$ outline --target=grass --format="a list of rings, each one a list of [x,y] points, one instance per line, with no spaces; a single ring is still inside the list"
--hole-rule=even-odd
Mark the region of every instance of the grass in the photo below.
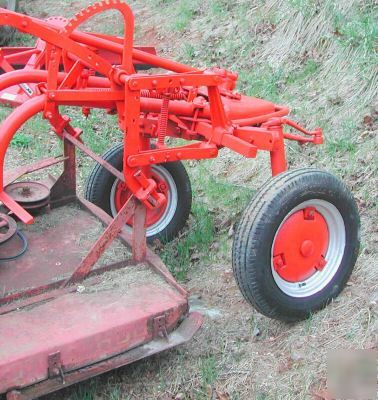
[[[208,258],[208,251],[209,247],[213,241],[215,232],[213,220],[207,208],[202,204],[197,202],[193,204],[192,213],[192,220],[190,224],[190,228],[178,239],[165,245],[160,255],[172,273],[179,281],[183,281],[187,280],[188,271],[193,263]]]

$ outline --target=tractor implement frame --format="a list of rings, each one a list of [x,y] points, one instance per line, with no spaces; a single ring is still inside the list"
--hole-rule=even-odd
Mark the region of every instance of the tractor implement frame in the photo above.
[[[321,144],[324,138],[320,127],[310,132],[287,118],[288,108],[264,100],[242,95],[235,91],[238,74],[218,67],[202,70],[158,56],[153,48],[134,47],[134,16],[129,6],[121,0],[106,0],[91,5],[68,20],[58,16],[42,20],[0,8],[0,25],[7,25],[38,38],[34,48],[4,48],[0,52],[0,101],[15,107],[0,125],[0,204],[6,216],[12,215],[31,237],[30,250],[20,258],[11,262],[13,269],[0,266],[0,284],[4,284],[5,290],[0,299],[0,336],[9,343],[10,350],[0,345],[0,393],[7,392],[8,400],[30,399],[188,341],[200,327],[203,318],[198,314],[189,312],[188,293],[177,282],[161,260],[146,244],[147,213],[167,205],[168,196],[152,177],[153,167],[185,160],[199,160],[215,158],[224,147],[247,158],[255,158],[260,151],[269,152],[272,175],[276,176],[287,171],[285,139],[306,143]],[[113,217],[95,205],[76,196],[76,149],[80,150],[129,190],[130,196]],[[12,140],[25,123],[37,115],[42,115],[62,143],[63,155],[49,158],[5,172],[5,157]],[[123,146],[122,165],[119,169],[89,149],[85,142],[85,133],[74,127],[70,117],[61,113],[63,108],[80,107],[85,117],[89,117],[92,109],[101,109],[116,117]],[[8,192],[23,176],[61,164],[64,171],[58,179],[49,176],[42,182],[33,182],[34,186],[49,190],[48,207],[41,212],[48,217],[68,206],[74,206],[76,215],[67,221],[63,217],[56,226],[46,225],[44,230],[35,235],[30,225],[37,224],[42,215],[33,213],[27,202],[16,201]],[[94,288],[109,272],[134,270],[140,274],[140,264],[147,266],[161,279],[160,283],[146,283],[135,289],[134,284],[125,291],[119,287],[96,294],[84,288]],[[81,31],[80,26],[97,14],[114,9],[123,16],[124,37]],[[98,262],[112,244],[120,240],[130,251],[129,258],[98,267]],[[79,258],[81,247],[76,240],[97,221],[101,221],[105,228]],[[147,68],[163,68],[167,73],[146,73]],[[186,140],[188,144],[174,145],[167,138]],[[284,131],[287,126],[301,134]],[[10,241],[0,248],[14,245]],[[74,327],[68,328],[71,318]],[[125,228],[130,220],[132,227]]]

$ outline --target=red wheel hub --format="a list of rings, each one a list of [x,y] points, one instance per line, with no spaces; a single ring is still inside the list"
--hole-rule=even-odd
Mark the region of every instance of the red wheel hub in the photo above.
[[[119,182],[116,188],[115,193],[114,204],[117,212],[119,212],[122,207],[130,197],[132,193],[129,189],[123,182]],[[161,219],[164,214],[168,204],[167,200],[161,207],[155,208],[153,210],[147,209],[146,218],[146,226],[149,227],[155,224]],[[152,180],[153,178],[157,184],[158,190],[165,195],[168,200],[169,188],[167,182],[158,174],[154,170],[151,173]],[[132,226],[132,218],[126,223],[130,226]]]
[[[278,231],[273,248],[273,266],[275,270],[282,279],[291,282],[300,282],[306,280],[317,271],[323,269],[326,265],[325,255],[328,247],[329,239],[329,233],[326,221],[322,215],[313,207],[308,207],[294,213],[287,218]]]

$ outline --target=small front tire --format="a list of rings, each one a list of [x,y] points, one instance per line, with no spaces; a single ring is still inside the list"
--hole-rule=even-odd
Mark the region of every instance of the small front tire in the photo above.
[[[150,243],[157,239],[164,243],[173,240],[179,233],[185,225],[187,221],[191,210],[192,198],[192,191],[189,177],[184,166],[181,162],[171,162],[152,166],[151,176],[156,182],[159,190],[165,194],[167,198],[167,203],[159,209],[147,211],[146,220],[147,226],[146,230],[147,238]],[[110,215],[114,217],[119,211],[131,194],[127,187],[101,165],[97,163],[88,178],[86,187],[85,198],[105,211]],[[109,163],[114,167],[121,171],[123,163],[123,144],[118,144],[111,148],[103,155],[103,159]]]

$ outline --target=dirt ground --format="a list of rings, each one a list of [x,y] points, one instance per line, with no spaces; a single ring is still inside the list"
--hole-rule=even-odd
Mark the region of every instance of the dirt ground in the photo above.
[[[220,249],[216,238],[210,249],[210,254],[204,262],[193,261],[183,286],[190,291],[193,308],[202,311],[206,316],[204,325],[192,341],[181,347],[136,363],[46,397],[55,400],[176,399],[260,400],[287,399],[327,399],[323,391],[326,385],[326,364],[328,352],[335,349],[361,349],[378,350],[378,282],[377,259],[378,252],[377,207],[377,176],[376,167],[377,127],[375,122],[369,120],[369,127],[361,123],[356,133],[358,149],[351,159],[349,153],[319,156],[320,152],[289,147],[289,157],[292,167],[311,165],[331,170],[343,178],[356,195],[361,214],[361,253],[351,279],[344,291],[333,303],[307,320],[296,324],[286,324],[263,317],[251,308],[242,297],[233,278],[231,263],[232,227],[236,216],[224,214],[214,206],[222,218],[229,218],[225,238],[225,250]],[[180,40],[195,41],[202,33],[192,26],[189,31],[170,33],[164,27],[164,16],[159,15],[158,1],[145,2],[136,0],[130,3],[136,13],[137,27],[137,44],[156,45],[159,51],[173,58],[182,57]],[[256,161],[246,161],[225,151],[220,158],[211,164],[210,174],[215,178],[256,190],[269,176],[267,160],[263,157]],[[59,14],[69,17],[89,1],[65,1],[36,0],[20,4],[31,14],[41,17]],[[8,156],[8,165],[15,163],[21,156],[13,148]],[[188,166],[192,177],[196,178],[200,172],[196,163]],[[256,34],[271,35],[268,27],[256,27]],[[104,23],[105,31],[109,28],[108,19],[100,20],[95,24]],[[363,111],[369,114],[373,102]],[[88,167],[83,160],[82,172]],[[198,59],[198,65],[209,61]],[[296,107],[301,100],[293,100]],[[28,158],[24,151],[21,158]],[[224,58],[227,65],[227,55],[218,58]]]

